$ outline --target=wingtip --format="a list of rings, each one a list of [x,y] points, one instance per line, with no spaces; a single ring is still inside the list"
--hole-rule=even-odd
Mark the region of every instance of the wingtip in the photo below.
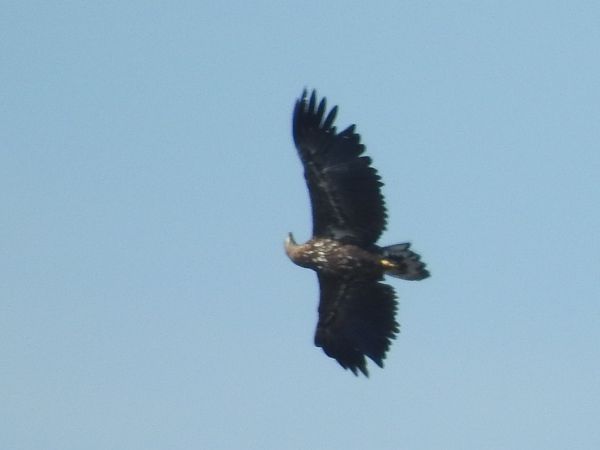
[[[367,367],[366,369],[366,364],[361,364],[363,365],[345,367],[343,366],[345,369],[349,369],[356,377],[359,377],[361,373],[367,378],[369,378],[369,373]]]
[[[308,107],[308,111],[310,112],[314,111],[314,110],[316,103],[316,92],[317,91],[313,90],[310,96]]]
[[[301,95],[299,99],[300,102],[306,102],[307,100],[312,104],[316,105],[317,100],[318,98],[318,94],[316,88],[310,89],[305,86],[302,91]],[[320,101],[326,100],[326,97],[322,97],[324,98]]]
[[[308,94],[308,90],[305,86],[302,91],[301,95],[296,101],[296,110],[306,110],[307,100]]]

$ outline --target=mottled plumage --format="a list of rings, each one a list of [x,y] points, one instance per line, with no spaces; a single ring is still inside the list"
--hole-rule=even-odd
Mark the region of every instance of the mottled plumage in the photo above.
[[[326,102],[324,98],[318,104],[315,90],[308,99],[306,90],[296,103],[293,118],[293,137],[302,163],[312,206],[313,236],[307,243],[297,245],[290,232],[285,245],[287,254],[294,263],[317,271],[320,288],[319,318],[315,335],[315,344],[323,349],[327,355],[337,360],[342,367],[368,375],[365,355],[381,367],[391,341],[399,331],[395,317],[397,305],[393,288],[381,282],[385,274],[409,280],[420,280],[430,275],[418,255],[411,251],[409,243],[380,247],[375,244],[386,227],[387,216],[381,189],[382,183],[368,156],[361,156],[365,149],[353,125],[338,133],[333,125],[337,111],[335,106],[326,115]]]

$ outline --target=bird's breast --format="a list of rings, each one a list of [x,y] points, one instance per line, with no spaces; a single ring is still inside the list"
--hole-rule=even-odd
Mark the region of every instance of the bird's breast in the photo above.
[[[370,279],[380,277],[383,271],[382,267],[379,263],[379,256],[358,246],[350,244],[346,244],[332,239],[320,239],[316,238],[303,245],[299,246],[298,251],[294,252],[292,260],[300,266],[310,268],[318,272],[344,278],[360,278],[362,277]]]

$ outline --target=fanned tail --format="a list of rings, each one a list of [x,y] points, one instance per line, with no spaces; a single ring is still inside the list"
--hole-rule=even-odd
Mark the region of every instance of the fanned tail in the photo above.
[[[386,274],[406,280],[421,280],[430,276],[430,275],[423,262],[420,261],[420,256],[416,253],[410,250],[410,243],[403,243],[394,245],[388,246],[382,248],[382,255],[381,264],[386,268]]]

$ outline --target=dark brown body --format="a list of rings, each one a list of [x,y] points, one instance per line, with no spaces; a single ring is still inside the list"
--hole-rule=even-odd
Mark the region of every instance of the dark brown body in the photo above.
[[[286,251],[291,260],[296,264],[302,267],[309,268],[326,275],[333,275],[348,280],[378,280],[383,277],[386,267],[382,261],[386,260],[376,251],[369,251],[355,245],[347,244],[331,239],[322,238],[320,239],[312,239],[304,244],[298,245],[286,242]]]

